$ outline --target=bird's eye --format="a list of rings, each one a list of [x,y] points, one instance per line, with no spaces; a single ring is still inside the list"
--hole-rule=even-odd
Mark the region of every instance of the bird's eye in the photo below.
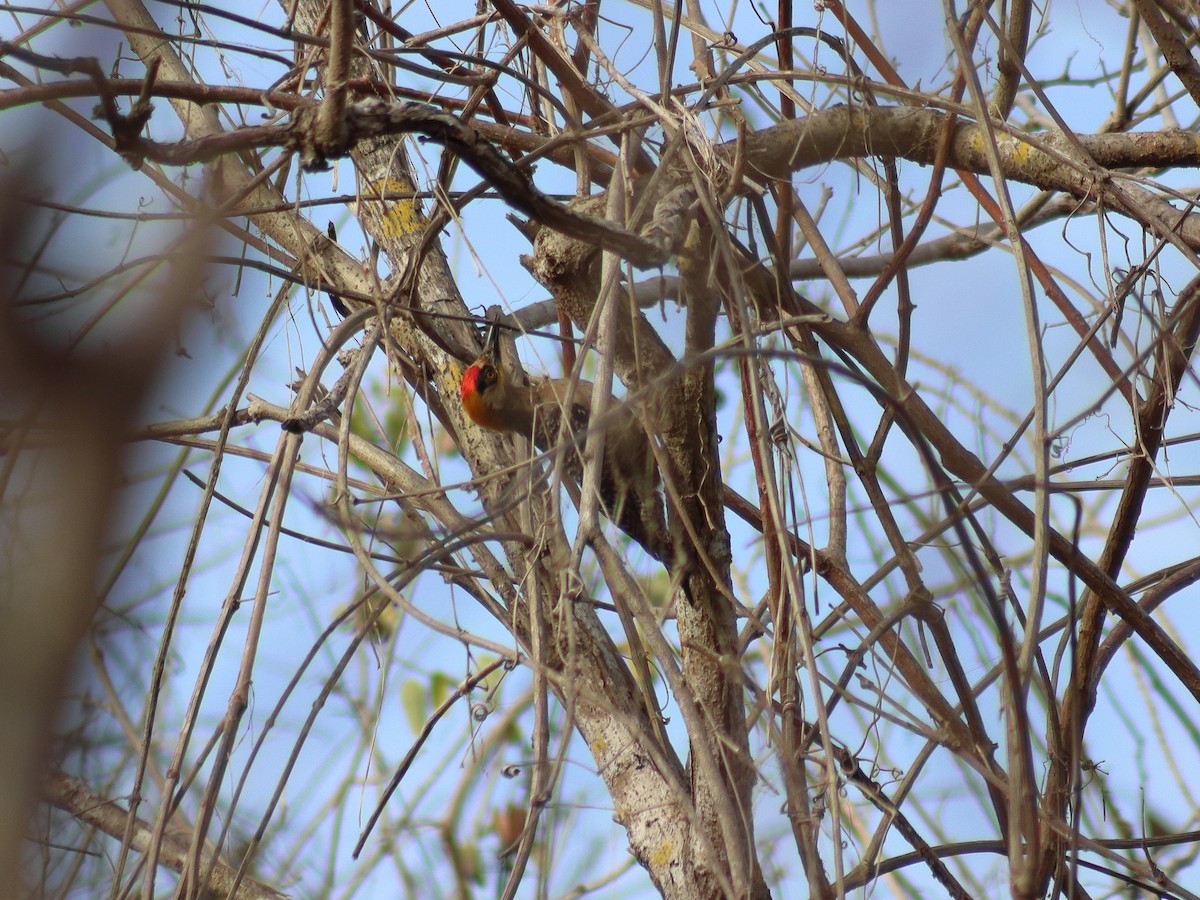
[[[494,367],[490,365],[485,365],[482,370],[482,377],[485,382],[490,383],[496,380],[496,371]]]

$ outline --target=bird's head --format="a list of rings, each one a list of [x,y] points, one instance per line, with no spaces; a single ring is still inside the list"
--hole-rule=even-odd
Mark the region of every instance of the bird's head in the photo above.
[[[469,417],[477,424],[485,428],[502,431],[511,430],[512,424],[503,414],[505,393],[508,387],[506,375],[501,364],[499,328],[493,323],[486,338],[484,351],[464,373],[460,386],[460,393],[464,409]]]

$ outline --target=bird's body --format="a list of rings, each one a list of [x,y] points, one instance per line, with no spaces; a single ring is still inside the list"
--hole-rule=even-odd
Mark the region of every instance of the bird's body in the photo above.
[[[467,370],[461,382],[461,399],[469,418],[486,429],[526,435],[542,453],[549,451],[570,440],[563,455],[563,473],[578,485],[583,481],[583,449],[587,436],[593,386],[590,382],[561,379],[528,379],[511,375],[500,362],[498,338],[491,337],[488,348]],[[601,505],[605,514],[656,559],[670,564],[676,552],[667,528],[659,475],[649,437],[638,416],[625,406],[605,415],[605,442],[599,489]],[[569,420],[563,429],[563,410],[569,410]]]

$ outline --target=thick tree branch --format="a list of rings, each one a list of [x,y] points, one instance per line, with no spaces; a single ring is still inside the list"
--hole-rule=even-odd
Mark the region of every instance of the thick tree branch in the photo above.
[[[70,814],[82,823],[93,827],[119,841],[127,834],[130,813],[118,803],[91,790],[82,780],[60,772],[49,775],[43,791],[50,803]],[[236,870],[206,854],[204,864],[213,866],[208,889],[238,900],[285,900],[289,895],[251,878],[238,879]],[[187,862],[188,841],[176,835],[167,835],[162,840],[158,855],[159,864],[176,872],[182,872]],[[128,838],[133,850],[145,853],[153,839],[153,825],[137,817]]]
[[[1179,130],[1128,134],[1073,135],[1072,140],[1051,134],[1024,135],[1005,130],[999,137],[997,152],[1003,176],[1044,189],[1062,191],[1082,201],[1100,199],[1141,221],[1147,217],[1160,235],[1174,231],[1192,248],[1200,248],[1200,216],[1181,213],[1164,200],[1129,179],[1122,188],[1147,206],[1144,216],[1129,209],[1129,201],[1108,182],[1122,180],[1118,170],[1125,168],[1152,168],[1200,165],[1200,145],[1191,132]],[[895,157],[933,166],[946,117],[936,110],[901,107],[836,107],[748,135],[744,148],[747,169],[771,180],[830,160],[872,156]],[[948,167],[989,174],[984,131],[977,125],[960,120],[955,123],[946,161]],[[1092,169],[1079,162],[1073,148],[1074,140],[1084,148],[1099,169]],[[731,160],[735,147],[728,143],[723,148]]]

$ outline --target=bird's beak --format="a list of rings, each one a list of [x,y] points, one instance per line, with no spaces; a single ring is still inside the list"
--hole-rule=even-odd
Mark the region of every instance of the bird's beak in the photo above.
[[[501,329],[497,320],[492,320],[485,337],[484,346],[484,352],[491,355],[494,360],[499,361],[501,357],[501,348],[500,343]]]

